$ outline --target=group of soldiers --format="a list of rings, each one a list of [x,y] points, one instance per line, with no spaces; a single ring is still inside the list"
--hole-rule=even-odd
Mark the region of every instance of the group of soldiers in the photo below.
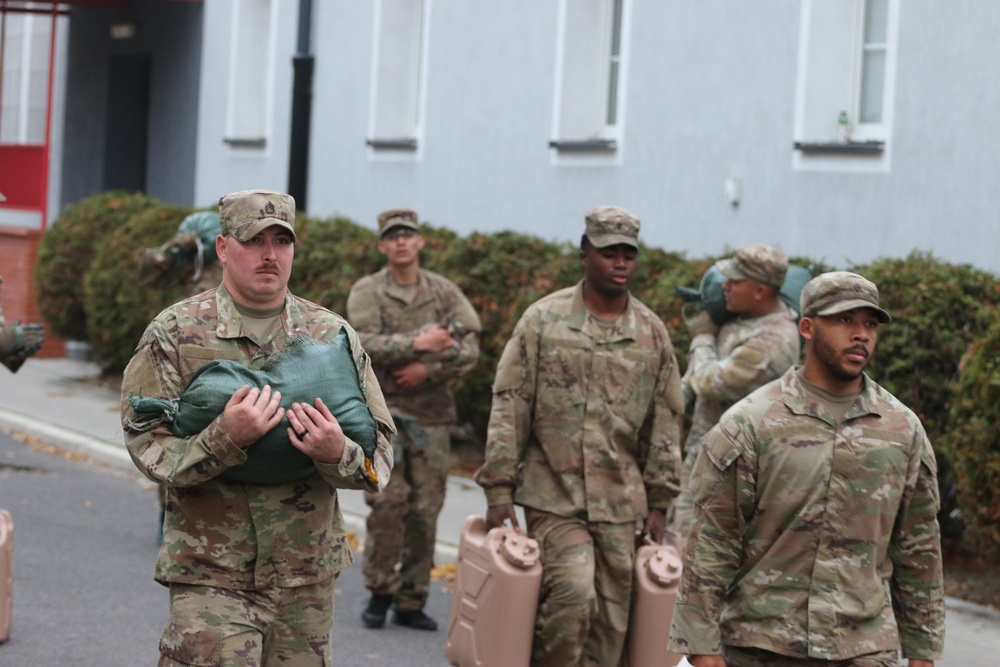
[[[900,651],[913,667],[932,665],[943,646],[943,593],[934,455],[917,417],[863,373],[882,323],[890,321],[873,283],[847,271],[822,274],[805,285],[796,311],[777,298],[789,263],[779,249],[758,244],[743,247],[715,267],[723,274],[727,319],[717,323],[705,310],[687,314],[691,348],[683,377],[664,322],[628,290],[640,255],[638,218],[621,207],[601,206],[586,213],[579,251],[582,279],[529,305],[516,325],[496,368],[484,463],[473,477],[487,495],[487,526],[511,525],[538,541],[543,569],[532,652],[532,665],[620,665],[624,655],[637,541],[676,541],[684,549],[684,574],[668,645],[696,665],[896,665]],[[156,579],[170,588],[171,617],[161,641],[161,664],[329,665],[333,581],[351,559],[336,496],[337,488],[364,488],[368,505],[364,576],[370,595],[360,617],[366,627],[381,628],[391,610],[394,624],[432,632],[439,624],[425,613],[438,517],[444,499],[455,405],[448,382],[475,367],[481,324],[473,306],[453,282],[419,266],[425,242],[416,211],[396,208],[378,215],[378,246],[388,265],[352,286],[344,318],[292,295],[287,288],[296,241],[294,200],[281,192],[243,191],[222,197],[216,251],[223,268],[221,285],[165,309],[147,329],[125,374],[122,394],[176,399],[202,366],[222,359],[261,369],[302,336],[324,341],[347,330],[361,387],[377,428],[377,446],[369,453],[341,431],[336,416],[319,398],[289,402],[269,386],[247,386],[230,397],[223,412],[198,435],[179,437],[165,427],[137,432],[122,400],[127,447],[140,470],[165,487],[165,523]],[[233,482],[220,472],[246,461],[252,443],[274,428],[285,428],[290,446],[314,459],[316,472],[292,483],[257,485]],[[682,419],[693,408],[692,424],[682,448]],[[514,505],[523,507],[525,527],[520,526]]]

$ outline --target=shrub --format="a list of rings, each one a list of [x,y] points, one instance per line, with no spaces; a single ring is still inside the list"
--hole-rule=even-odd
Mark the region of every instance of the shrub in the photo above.
[[[950,411],[950,423],[949,432],[942,442],[953,463],[959,488],[958,501],[967,525],[967,537],[983,556],[1000,564],[1000,318],[995,318],[987,333],[972,345],[964,356],[960,366],[960,377],[956,385]]]
[[[296,239],[295,258],[289,286],[293,294],[320,304],[342,315],[346,315],[346,300],[351,287],[356,280],[379,269],[384,263],[384,258],[376,248],[377,235],[371,230],[356,224],[346,218],[318,219],[302,215],[296,217]]]
[[[39,311],[53,333],[64,338],[83,341],[88,339],[88,320],[84,300],[84,279],[93,259],[98,245],[102,239],[118,231],[135,214],[159,204],[157,200],[144,194],[115,191],[95,195],[66,208],[41,238],[34,273],[34,281]]]
[[[186,208],[161,205],[136,213],[113,234],[105,236],[96,250],[94,259],[83,282],[84,302],[88,320],[88,338],[93,358],[108,372],[121,372],[131,358],[138,341],[149,322],[165,307],[189,295],[192,291],[186,276],[179,274],[173,283],[162,287],[148,285],[139,279],[139,263],[145,248],[161,244],[175,235],[178,225],[193,210]]]
[[[970,344],[985,333],[993,319],[992,314],[1000,303],[1000,285],[994,275],[967,265],[955,265],[936,259],[928,253],[914,252],[904,259],[880,259],[854,270],[877,284],[882,305],[892,316],[893,322],[880,329],[876,354],[869,365],[869,374],[918,414],[933,442],[947,431],[949,410],[960,361]]]
[[[987,331],[1000,301],[1000,289],[995,276],[967,265],[954,265],[937,259],[928,253],[914,252],[904,259],[880,259],[854,270],[876,283],[879,289],[881,305],[891,314],[893,321],[880,329],[877,350],[868,367],[869,374],[916,413],[921,420],[935,449],[939,472],[939,487],[942,504],[939,520],[945,537],[961,539],[965,512],[960,512],[960,492],[952,471],[955,452],[948,444],[949,416],[960,363],[969,346]]]

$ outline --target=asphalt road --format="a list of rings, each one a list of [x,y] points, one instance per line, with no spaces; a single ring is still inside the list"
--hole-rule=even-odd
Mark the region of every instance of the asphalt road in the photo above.
[[[157,643],[168,616],[167,590],[151,579],[157,555],[155,487],[141,476],[88,461],[85,457],[57,449],[35,439],[18,440],[0,431],[0,507],[11,511],[15,527],[13,627],[10,640],[0,646],[0,667],[100,667],[155,665],[158,656]],[[435,634],[390,625],[380,630],[364,629],[358,618],[368,596],[363,586],[359,561],[342,573],[337,585],[333,639],[334,665],[348,667],[413,666],[447,666],[443,651],[450,596],[439,581],[434,583],[427,610],[442,626]]]

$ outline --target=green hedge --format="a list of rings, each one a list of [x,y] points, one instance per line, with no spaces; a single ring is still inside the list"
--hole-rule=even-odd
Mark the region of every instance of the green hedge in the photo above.
[[[68,340],[88,341],[88,319],[84,301],[84,280],[101,240],[116,233],[136,214],[159,205],[158,200],[143,194],[113,191],[96,195],[66,208],[41,238],[34,273],[34,282],[40,314],[55,334]]]
[[[960,370],[960,362],[971,345],[995,351],[995,323],[1000,302],[1000,284],[994,275],[970,266],[950,264],[925,253],[914,253],[903,259],[884,258],[849,268],[877,282],[883,303],[895,321],[880,330],[878,349],[868,372],[920,416],[940,456],[946,517],[960,505],[971,527],[991,525],[998,516],[983,494],[996,493],[996,477],[983,481],[995,468],[985,462],[997,447],[983,421],[971,427],[974,404],[965,404],[966,382],[982,394],[990,387],[985,370],[969,380]],[[144,249],[167,241],[189,210],[171,207],[150,208],[148,199],[112,192],[80,203],[66,224],[55,224],[43,238],[45,261],[40,261],[35,275],[47,285],[71,282],[58,258],[64,255],[75,259],[76,282],[86,286],[86,299],[74,321],[89,320],[92,354],[110,372],[121,372],[144,326],[159,310],[189,293],[192,287],[182,281],[167,288],[148,286],[135,279],[135,268]],[[581,277],[578,243],[554,243],[511,231],[463,236],[428,225],[422,265],[455,280],[476,308],[483,324],[479,365],[455,385],[461,419],[481,442],[489,415],[492,381],[497,361],[518,318],[529,304],[552,291],[575,284]],[[376,249],[376,233],[343,217],[320,219],[301,214],[297,222],[298,241],[290,285],[293,293],[344,314],[347,295],[354,281],[385,266],[385,258]],[[633,283],[633,293],[662,317],[669,330],[683,371],[689,340],[680,315],[681,303],[673,288],[696,285],[718,257],[692,258],[643,245]],[[42,313],[70,310],[71,297],[56,289],[38,290]],[[96,226],[118,230],[112,237],[83,244],[84,231]],[[810,267],[815,274],[834,268],[807,257],[794,257],[790,261]],[[957,487],[949,483],[951,458],[955,460]],[[966,368],[985,368],[988,361],[966,360]],[[40,275],[47,271],[60,272],[60,278]],[[79,324],[61,330],[79,331]],[[981,539],[997,540],[993,532]],[[996,396],[988,404],[995,412]],[[980,437],[968,437],[969,427]]]
[[[940,443],[953,462],[959,489],[958,502],[967,523],[967,535],[978,551],[996,563],[1000,563],[1000,317],[994,317],[988,332],[971,346],[962,361],[961,371],[950,410],[950,428],[946,437]]]
[[[159,245],[173,236],[182,220],[194,210],[187,208],[161,205],[135,214],[114,234],[106,236],[97,247],[94,259],[83,282],[84,302],[88,318],[88,340],[93,358],[108,370],[121,372],[131,358],[138,341],[149,322],[164,308],[189,295],[189,289],[180,275],[175,283],[162,287],[154,287],[144,284],[139,275],[139,263],[145,248]]]

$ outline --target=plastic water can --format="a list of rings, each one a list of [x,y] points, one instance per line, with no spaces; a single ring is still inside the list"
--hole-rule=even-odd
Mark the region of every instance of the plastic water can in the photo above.
[[[13,583],[12,568],[14,529],[11,514],[6,510],[0,510],[0,643],[7,641],[10,637],[12,621],[12,590]]]
[[[469,516],[465,521],[460,539],[455,581],[445,649],[445,656],[451,664],[460,667],[525,667],[529,664],[542,571],[537,541],[506,527],[495,528],[487,532],[485,518],[481,516]]]
[[[680,663],[683,656],[668,651],[667,647],[674,608],[682,571],[682,563],[680,555],[676,548],[670,545],[645,545],[638,548],[635,560],[633,592],[628,634],[626,642],[626,664],[630,667],[674,667]]]

